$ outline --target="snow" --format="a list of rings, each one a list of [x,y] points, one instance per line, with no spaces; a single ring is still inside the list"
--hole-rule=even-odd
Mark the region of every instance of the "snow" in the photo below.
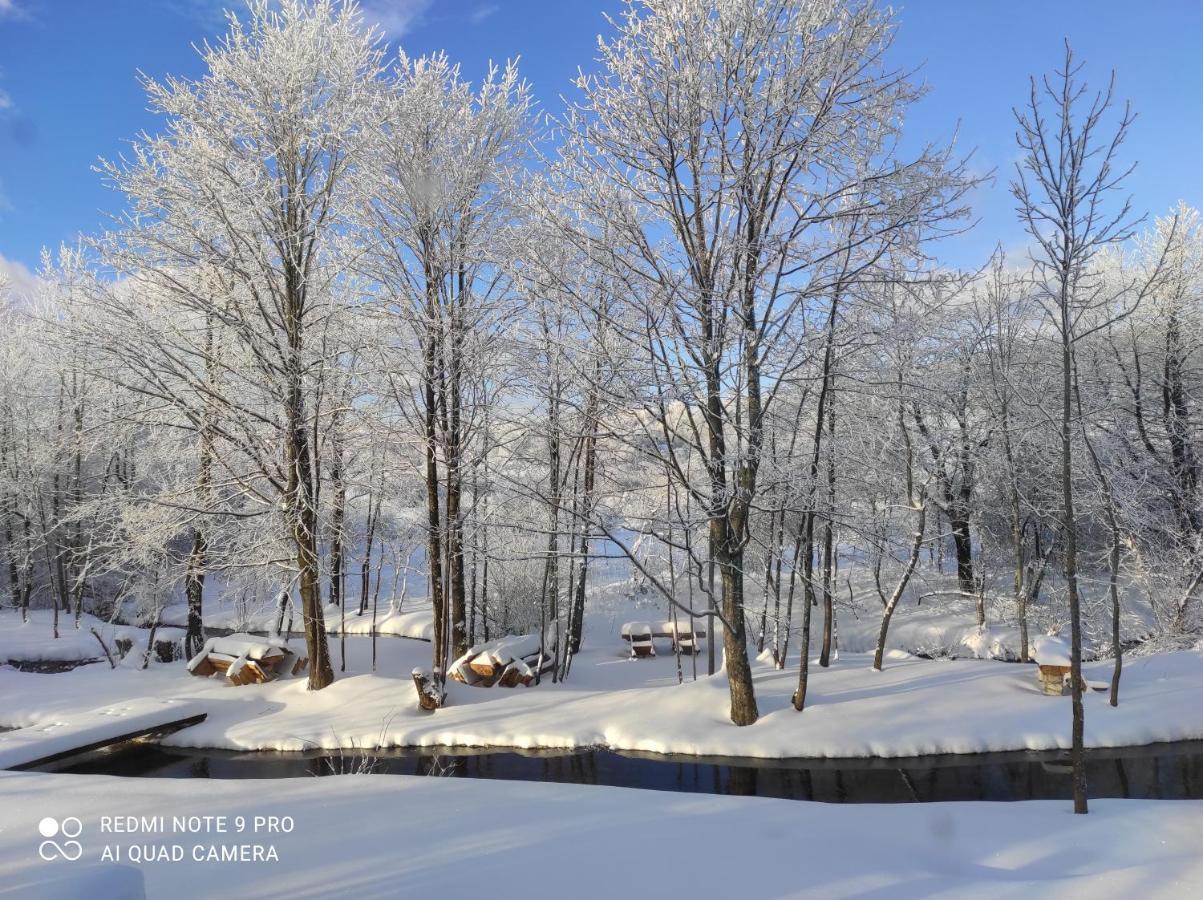
[[[81,616],[80,628],[76,629],[73,614],[60,612],[58,639],[54,638],[52,629],[53,615],[52,610],[38,609],[29,610],[29,621],[22,623],[20,611],[13,609],[2,609],[0,613],[0,662],[75,662],[103,658],[104,654],[100,644],[91,632],[94,627],[101,635],[111,652],[115,652],[114,641],[122,629],[118,629],[87,613]]]
[[[327,634],[370,635],[374,629],[377,635],[410,638],[429,641],[433,639],[433,619],[432,608],[428,600],[411,599],[399,610],[386,607],[379,609],[374,624],[371,609],[360,615],[357,606],[343,614],[337,605],[326,605],[323,611]],[[205,627],[213,629],[229,629],[236,632],[250,632],[269,633],[275,630],[279,617],[278,605],[274,601],[261,603],[250,607],[226,600],[215,599],[206,605],[204,615]],[[187,623],[187,607],[181,604],[174,604],[161,611],[161,623],[182,626]],[[299,629],[300,611],[293,611],[293,630]],[[284,627],[288,624],[289,614],[285,613]]]
[[[1069,645],[1062,637],[1044,635],[1038,637],[1033,641],[1032,650],[1033,657],[1040,666],[1051,666],[1066,667],[1071,665],[1071,649]]]
[[[922,896],[1026,897],[1197,896],[1203,889],[1203,858],[1196,842],[1203,804],[1195,801],[1095,801],[1088,816],[1073,816],[1066,801],[834,806],[796,801],[666,793],[615,788],[379,775],[292,779],[288,782],[207,781],[202,792],[190,781],[22,773],[0,776],[0,882],[28,896],[42,896],[41,879],[62,879],[64,863],[39,861],[37,826],[42,816],[77,817],[83,822],[81,863],[129,880],[131,866],[144,878],[147,897],[175,896],[185,884],[193,895],[246,897],[452,897],[484,892],[501,897],[526,895],[536,880],[555,893],[582,899],[639,896],[708,898],[800,896],[904,898]],[[193,849],[244,843],[272,846],[280,861],[218,864],[192,861]],[[166,816],[166,833],[101,833],[101,816]],[[172,816],[227,816],[231,833],[171,833]],[[291,833],[232,833],[235,815],[253,823],[255,815],[292,816]],[[182,861],[128,863],[129,847],[181,844]],[[100,862],[104,845],[121,848],[121,863]],[[101,882],[55,896],[95,897]]]
[[[166,737],[166,744],[241,750],[440,745],[566,748],[596,746],[635,751],[766,758],[896,756],[1069,747],[1070,697],[1049,697],[1040,691],[1035,666],[989,661],[890,659],[882,672],[872,672],[869,656],[846,653],[827,670],[812,664],[807,709],[797,714],[789,703],[797,681],[796,658],[781,672],[760,660],[752,663],[761,718],[751,727],[737,728],[728,721],[728,689],[723,675],[691,681],[693,664],[704,674],[705,656],[682,661],[686,681],[678,686],[675,657],[667,655],[630,662],[625,641],[594,628],[565,682],[497,692],[449,682],[447,707],[431,714],[418,711],[411,670],[430,667],[430,646],[415,641],[385,641],[378,645],[378,673],[370,673],[371,640],[349,636],[346,673],[339,672],[339,648],[332,647],[337,681],[320,692],[309,692],[304,678],[290,678],[228,690],[220,681],[190,677],[182,665],[154,663],[150,668],[92,666],[50,676],[0,668],[0,726],[23,726],[139,696],[201,701],[210,716],[202,723]],[[1203,679],[1203,652],[1190,650],[1129,659],[1124,668],[1119,707],[1111,708],[1103,694],[1086,695],[1086,743],[1091,746],[1124,746],[1203,737],[1203,704],[1197,699]],[[1087,663],[1085,677],[1098,683],[1109,680],[1109,662]]]
[[[246,660],[259,661],[274,652],[291,652],[287,641],[277,637],[261,637],[244,633],[236,633],[228,636],[209,638],[199,653],[188,662],[188,670],[192,671],[211,654],[218,654],[235,660],[230,669],[230,675],[238,674]]]
[[[0,769],[11,768],[80,748],[95,745],[111,739],[145,731],[203,713],[203,708],[198,704],[175,700],[151,699],[137,699],[115,705],[93,710],[67,714],[12,731],[0,732]]]
[[[112,863],[100,863],[92,865],[77,865],[53,869],[49,867],[30,867],[14,875],[8,885],[15,896],[36,896],[38,900],[77,900],[100,897],[110,900],[144,900],[146,893],[145,881],[141,871],[135,866]]]

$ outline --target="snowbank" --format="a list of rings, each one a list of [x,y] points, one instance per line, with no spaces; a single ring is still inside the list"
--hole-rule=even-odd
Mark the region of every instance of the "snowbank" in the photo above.
[[[408,600],[399,612],[383,605],[377,612],[374,624],[371,609],[359,616],[357,608],[348,608],[345,614],[337,606],[325,605],[323,612],[326,629],[329,634],[370,635],[374,629],[377,635],[410,638],[428,641],[433,639],[433,616],[431,604],[424,600]],[[215,599],[206,604],[204,618],[206,628],[245,632],[270,633],[276,629],[279,618],[279,610],[275,602],[244,605],[235,601]],[[185,627],[187,620],[187,607],[178,603],[164,609],[161,614],[161,623]],[[300,629],[300,615],[294,611],[292,625],[294,632]],[[287,627],[289,618],[286,612],[284,626]]]
[[[783,672],[757,661],[753,667],[761,719],[742,729],[730,724],[725,677],[705,678],[705,657],[682,659],[685,683],[677,684],[676,659],[670,654],[629,662],[625,643],[616,636],[609,642],[597,639],[575,658],[568,682],[498,692],[449,683],[448,706],[431,715],[418,711],[410,672],[416,667],[430,667],[429,646],[414,641],[388,641],[378,644],[378,674],[370,674],[371,641],[348,637],[347,672],[340,672],[338,648],[332,647],[337,681],[322,691],[311,693],[302,677],[230,690],[215,680],[188,677],[183,665],[159,665],[148,669],[91,667],[55,675],[35,675],[0,668],[0,725],[22,726],[137,696],[201,700],[209,715],[205,722],[167,737],[165,744],[245,750],[438,745],[569,748],[593,745],[635,751],[763,758],[897,756],[1069,747],[1071,699],[1041,694],[1035,666],[985,661],[890,660],[883,672],[872,672],[868,656],[846,654],[828,670],[812,665],[806,712],[796,713],[789,702],[797,680],[796,660]],[[1130,659],[1125,666],[1118,709],[1108,706],[1106,696],[1092,691],[1085,696],[1087,745],[1120,746],[1203,738],[1203,652],[1185,651]],[[1088,680],[1107,682],[1111,667],[1105,662],[1085,665]],[[695,663],[702,678],[690,680]]]
[[[0,610],[0,664],[7,662],[78,662],[104,658],[104,652],[91,629],[95,628],[109,647],[110,652],[115,652],[114,642],[118,629],[89,614],[81,615],[80,627],[76,629],[74,615],[60,612],[57,639],[53,635],[53,611],[44,609],[30,610],[28,622],[22,622],[19,609]]]

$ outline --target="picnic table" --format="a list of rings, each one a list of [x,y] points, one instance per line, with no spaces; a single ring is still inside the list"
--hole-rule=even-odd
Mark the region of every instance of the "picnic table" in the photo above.
[[[698,642],[706,639],[708,635],[705,622],[696,619],[691,629],[688,618],[679,619],[675,622],[671,619],[656,623],[640,622],[629,622],[622,625],[621,637],[630,644],[632,657],[645,657],[656,656],[654,639],[667,639],[673,642],[674,648],[685,654],[697,653]]]

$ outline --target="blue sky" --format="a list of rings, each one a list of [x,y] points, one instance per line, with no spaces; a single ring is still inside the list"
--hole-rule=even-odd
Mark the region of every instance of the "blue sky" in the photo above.
[[[1203,0],[992,0],[913,0],[900,6],[895,64],[919,69],[931,93],[910,115],[906,133],[915,142],[949,137],[959,126],[959,147],[973,150],[976,171],[998,170],[996,183],[975,193],[976,229],[946,244],[940,255],[952,265],[977,266],[996,244],[1014,248],[1024,243],[1006,186],[1016,156],[1011,108],[1026,97],[1028,75],[1045,71],[1060,61],[1062,37],[1069,37],[1093,82],[1102,85],[1112,67],[1117,71],[1119,96],[1130,99],[1139,115],[1125,157],[1140,163],[1129,183],[1138,211],[1161,216],[1179,199],[1203,206],[1203,52]],[[97,229],[122,200],[103,186],[91,167],[99,156],[114,157],[137,131],[159,127],[147,110],[135,73],[197,75],[201,70],[190,43],[221,32],[220,0],[0,0],[0,263],[20,279],[23,267],[36,268],[40,249]],[[607,28],[601,13],[619,9],[621,0],[370,0],[367,11],[413,55],[444,49],[474,78],[489,60],[521,56],[523,71],[546,108],[556,110],[578,65],[590,68],[597,34]]]

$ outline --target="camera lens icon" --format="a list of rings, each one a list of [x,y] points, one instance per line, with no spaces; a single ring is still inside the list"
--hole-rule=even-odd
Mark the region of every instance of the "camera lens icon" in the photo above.
[[[43,860],[50,861],[61,859],[68,861],[78,860],[82,855],[82,844],[74,839],[82,833],[82,821],[75,817],[65,817],[61,821],[51,817],[45,817],[38,822],[38,832],[44,839],[38,849],[39,855]],[[61,835],[68,840],[59,841],[51,839]]]

